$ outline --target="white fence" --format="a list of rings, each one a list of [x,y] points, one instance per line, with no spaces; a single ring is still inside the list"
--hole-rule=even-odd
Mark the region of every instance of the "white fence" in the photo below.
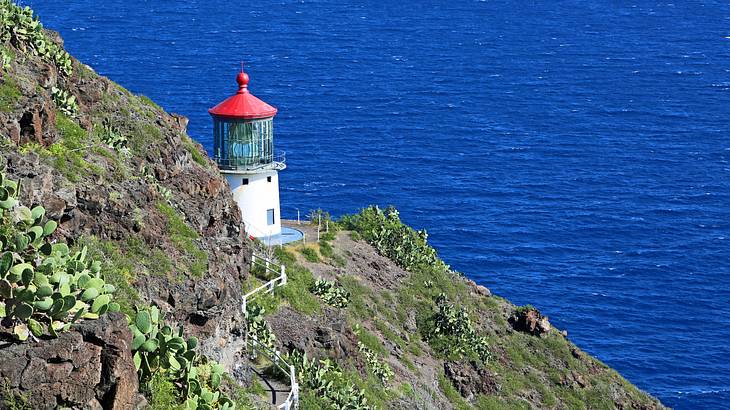
[[[245,332],[246,346],[251,355],[252,359],[256,357],[257,353],[263,354],[266,357],[282,372],[289,377],[290,384],[291,388],[286,400],[281,404],[277,406],[278,409],[287,410],[295,410],[299,408],[299,386],[296,380],[294,366],[289,364],[282,356],[278,350],[274,350],[263,344],[258,341],[255,336],[248,337],[248,328]],[[263,268],[266,274],[278,275],[273,279],[245,294],[242,299],[242,310],[248,326],[247,307],[249,301],[259,294],[272,293],[276,287],[286,285],[287,281],[286,268],[284,265],[279,265],[266,258],[254,253],[252,257],[251,265],[252,269],[256,266]]]
[[[279,265],[264,257],[262,257],[254,253],[252,256],[251,267],[259,266],[264,268],[267,274],[279,275],[271,280],[245,294],[242,299],[242,311],[245,316],[247,313],[247,303],[256,296],[263,293],[272,293],[277,286],[284,286],[287,282],[286,267],[283,265]]]
[[[263,344],[258,342],[255,338],[250,338],[247,343],[252,359],[255,359],[257,353],[264,355],[268,359],[283,373],[288,377],[291,388],[286,400],[281,404],[276,407],[279,409],[288,410],[298,409],[299,395],[299,387],[295,375],[295,370],[294,366],[287,363],[283,358],[280,351],[274,350]]]

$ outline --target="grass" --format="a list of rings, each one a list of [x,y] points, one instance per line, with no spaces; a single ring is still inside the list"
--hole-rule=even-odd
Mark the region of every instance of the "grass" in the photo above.
[[[320,258],[318,253],[317,252],[313,247],[307,246],[302,246],[300,249],[301,254],[304,256],[305,260],[312,263],[316,263],[320,262]]]
[[[251,397],[252,396],[262,396],[265,392],[265,390],[258,380],[254,379],[252,382],[250,387],[246,387],[240,386],[229,374],[224,373],[223,378],[223,382],[222,384],[226,390],[230,392],[229,396],[236,404],[236,408],[240,410],[247,410],[256,408]]]
[[[116,290],[114,296],[114,300],[120,304],[121,310],[124,313],[131,316],[135,314],[135,306],[142,302],[134,285],[137,266],[134,256],[126,254],[120,247],[119,244],[109,241],[102,241],[93,236],[87,236],[79,239],[77,247],[87,246],[88,258],[95,260],[99,260],[103,263],[101,271],[105,281],[115,286]]]
[[[138,96],[142,104],[146,105],[155,109],[159,111],[163,111],[163,109],[151,99],[145,95],[141,94],[138,95]]]
[[[96,146],[91,150],[95,153],[103,157],[107,160],[110,165],[109,167],[112,173],[113,179],[116,182],[124,182],[129,178],[129,174],[126,166],[122,162],[119,158],[118,154],[107,147],[101,146]]]
[[[406,343],[387,323],[375,317],[375,321],[374,319],[376,329],[388,340],[399,346],[401,349],[405,349]]]
[[[185,148],[190,154],[194,162],[206,168],[208,168],[210,164],[206,159],[204,155],[200,153],[200,152],[190,137],[184,135],[181,137]]]
[[[166,203],[158,202],[157,209],[166,217],[167,221],[166,233],[177,249],[183,256],[181,270],[186,270],[192,277],[199,278],[207,271],[208,265],[208,256],[206,252],[200,249],[196,242],[200,237],[198,233],[189,226],[188,226],[183,218],[176,210]]]
[[[148,394],[149,400],[149,410],[177,410],[181,408],[181,400],[178,396],[178,388],[169,379],[165,378],[162,372],[156,372],[149,384],[149,390]]]
[[[94,143],[86,131],[79,126],[76,122],[62,113],[58,112],[56,116],[56,127],[61,135],[60,139],[48,148],[42,148],[38,146],[30,149],[37,149],[42,157],[51,159],[54,167],[66,177],[70,182],[78,182],[82,175],[94,174],[101,175],[105,172],[102,168],[85,160],[85,155],[88,150],[93,147]]]
[[[462,398],[460,394],[442,372],[438,377],[438,384],[440,389],[444,395],[449,401],[455,409],[460,410],[468,410],[472,407]]]
[[[249,304],[252,305],[256,305],[264,308],[265,315],[271,314],[277,310],[281,301],[280,293],[282,288],[278,287],[275,288],[273,293],[257,293],[255,299],[251,300]],[[263,284],[263,281],[257,279],[250,276],[243,284],[243,292],[244,294]]]
[[[19,394],[13,391],[8,380],[5,378],[3,378],[1,383],[2,391],[0,394],[2,395],[0,403],[8,410],[22,410],[31,409],[27,396],[23,394]]]
[[[159,152],[159,148],[154,147],[155,142],[160,143],[162,139],[162,134],[160,130],[156,125],[133,120],[131,118],[127,120],[132,126],[132,130],[131,134],[128,138],[128,145],[130,149],[135,156],[144,157],[150,155],[149,149],[153,149]]]
[[[159,248],[150,248],[145,242],[138,238],[131,237],[126,240],[124,251],[128,259],[135,261],[142,265],[143,272],[154,276],[169,277],[173,268],[173,262],[165,252]]]
[[[331,244],[328,242],[324,240],[320,240],[319,243],[319,251],[322,256],[326,258],[332,258],[334,255],[334,250]]]
[[[314,282],[313,273],[295,262],[295,257],[285,249],[278,248],[275,252],[277,259],[286,266],[287,278],[287,285],[281,288],[280,295],[285,298],[292,308],[304,314],[312,314],[321,310],[321,305],[319,299],[315,296],[309,290]]]
[[[410,274],[394,292],[368,287],[358,276],[346,274],[336,275],[340,285],[350,293],[350,303],[346,309],[348,325],[355,330],[358,340],[381,357],[392,360],[385,347],[390,341],[405,351],[398,360],[418,378],[418,368],[410,359],[425,355],[443,359],[473,360],[492,373],[501,387],[497,393],[477,396],[468,403],[443,373],[438,375],[438,390],[430,390],[435,404],[446,398],[455,409],[477,408],[482,409],[573,408],[591,408],[600,409],[612,407],[617,393],[623,403],[630,406],[650,403],[652,400],[611,370],[605,368],[597,361],[573,358],[572,344],[556,332],[538,337],[523,333],[499,331],[508,327],[506,319],[514,308],[501,298],[495,296],[483,297],[476,295],[459,273],[451,271],[444,263],[420,264],[410,266]],[[437,308],[434,298],[443,292],[453,304],[465,307],[477,334],[485,337],[488,350],[495,356],[483,362],[470,350],[452,355],[455,340],[451,337],[429,337]],[[366,392],[369,402],[379,404],[384,408],[392,407],[394,397],[407,398],[422,397],[423,392],[406,383],[394,383],[391,390],[383,388],[373,375],[364,377],[352,369],[353,358],[337,363],[345,370],[343,374]],[[329,262],[343,250],[335,247],[334,243],[322,238],[318,245],[310,245],[306,250],[299,246],[290,248],[315,264],[314,256]],[[564,386],[562,380],[572,372],[577,372],[585,379],[587,386],[583,388]],[[328,408],[329,406],[303,391],[303,408]],[[279,258],[295,266],[296,253],[282,251]],[[414,319],[420,336],[411,334],[404,324]],[[355,240],[372,240],[363,233],[353,231],[350,235]],[[351,224],[358,228],[371,229],[368,225]],[[287,297],[291,301],[295,294]]]
[[[6,75],[4,82],[0,86],[0,111],[5,112],[12,112],[22,95],[21,91],[19,89],[15,80]]]
[[[325,399],[321,396],[311,391],[307,390],[302,394],[300,396],[300,410],[318,410],[327,409],[331,407],[330,402]]]
[[[379,337],[362,327],[354,329],[359,341],[363,343],[368,348],[382,356],[387,356],[388,354]]]
[[[371,289],[365,286],[359,281],[357,277],[349,275],[344,275],[339,278],[340,285],[350,293],[350,301],[347,308],[353,317],[361,320],[374,317],[374,312],[368,305],[367,300],[369,300],[372,293]]]
[[[349,382],[353,382],[355,386],[363,390],[368,403],[375,406],[378,409],[384,409],[389,407],[385,404],[390,400],[392,394],[384,387],[376,376],[369,374],[364,378],[356,371],[352,369],[343,372],[343,378]]]

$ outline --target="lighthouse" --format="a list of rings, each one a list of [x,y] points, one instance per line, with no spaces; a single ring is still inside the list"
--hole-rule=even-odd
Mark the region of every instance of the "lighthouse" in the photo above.
[[[235,79],[239,87],[236,93],[208,111],[213,120],[214,159],[231,187],[234,199],[240,208],[247,233],[254,237],[270,240],[281,235],[281,231],[278,172],[286,168],[283,152],[276,155],[274,150],[273,127],[273,119],[277,112],[276,108],[255,97],[248,89],[249,77],[242,69]]]

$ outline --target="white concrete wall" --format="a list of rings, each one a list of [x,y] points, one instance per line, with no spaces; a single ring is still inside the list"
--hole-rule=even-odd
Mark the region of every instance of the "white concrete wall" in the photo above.
[[[246,228],[248,234],[258,238],[276,235],[281,233],[278,173],[275,169],[249,174],[230,173],[223,171],[231,187],[234,199],[239,205]],[[274,224],[268,226],[267,213],[268,209],[274,209]],[[248,185],[242,184],[243,179],[248,179]],[[271,182],[267,181],[267,177],[271,177]]]

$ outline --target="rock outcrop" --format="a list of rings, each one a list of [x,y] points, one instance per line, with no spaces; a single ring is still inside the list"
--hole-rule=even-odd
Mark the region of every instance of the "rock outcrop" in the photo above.
[[[187,118],[167,113],[147,98],[133,94],[74,59],[73,74],[63,74],[47,60],[9,41],[0,45],[14,56],[0,72],[0,151],[6,176],[20,182],[20,201],[27,206],[44,205],[48,217],[60,223],[51,240],[87,247],[94,258],[101,261],[104,278],[116,286],[115,299],[126,313],[133,312],[136,305],[158,305],[170,326],[183,326],[186,334],[200,337],[199,350],[232,370],[242,351],[243,318],[240,312],[241,284],[248,275],[251,246],[243,230],[241,216],[226,181],[200,145],[186,134]],[[1,374],[20,397],[29,397],[33,408],[63,407],[121,409],[133,408],[137,395],[137,380],[128,344],[130,339],[124,318],[118,316],[85,322],[54,340],[0,345]],[[54,88],[74,96],[78,107],[63,107],[54,98]],[[59,35],[46,30],[47,38],[62,46]]]
[[[37,342],[13,343],[3,343],[0,349],[0,382],[4,384],[3,394],[13,393],[18,404],[27,400],[27,405],[34,409],[52,409],[60,407],[125,410],[135,408],[144,400],[138,393],[137,375],[132,361],[130,345],[131,334],[125,317],[118,313],[111,313],[97,320],[83,322],[71,331],[62,334],[56,339],[48,339]],[[6,408],[8,397],[4,397],[0,409]]]
[[[515,330],[526,332],[537,336],[548,333],[552,327],[547,316],[543,316],[538,310],[532,307],[524,307],[522,308],[518,308],[514,314],[509,320]]]
[[[7,107],[0,111],[0,134],[7,137],[0,146],[7,177],[21,181],[21,201],[29,206],[44,205],[49,217],[60,222],[53,240],[86,244],[105,264],[105,275],[118,289],[117,298],[128,313],[137,304],[157,304],[173,325],[184,325],[187,334],[200,336],[201,350],[231,368],[241,348],[243,323],[240,311],[241,283],[247,277],[251,248],[244,232],[239,208],[233,200],[227,183],[203,149],[186,134],[187,118],[169,114],[145,97],[134,95],[81,63],[73,59],[73,75],[63,75],[39,56],[17,50],[18,56],[2,74],[0,83],[9,94]],[[51,94],[54,86],[76,97],[78,109],[74,116],[63,115]],[[114,147],[104,141],[111,134],[123,141]],[[62,45],[57,34],[47,31],[50,38]]]

